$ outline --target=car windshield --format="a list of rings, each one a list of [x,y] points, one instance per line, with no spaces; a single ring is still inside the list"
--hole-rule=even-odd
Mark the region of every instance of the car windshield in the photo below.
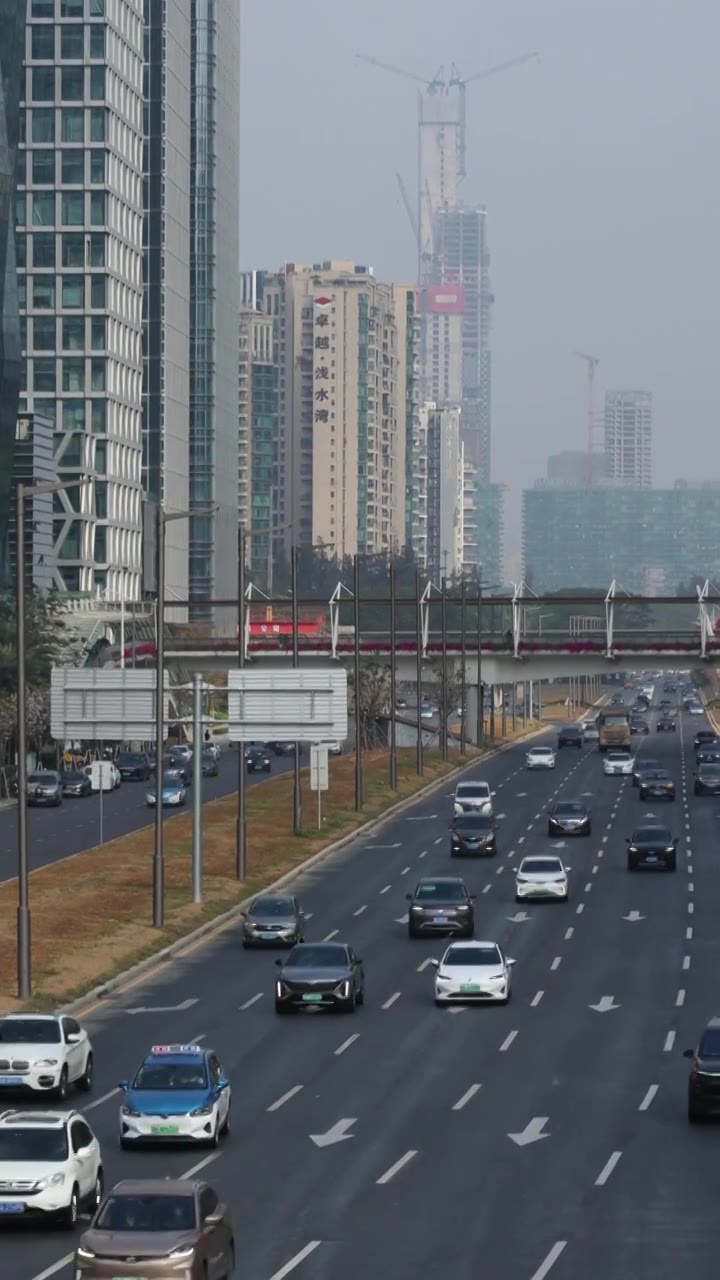
[[[177,790],[179,786],[179,781],[177,775],[170,773],[165,773],[162,780],[162,784],[165,789]]]
[[[70,782],[73,783],[77,783],[84,782],[88,776],[81,771],[72,771],[65,773],[63,781],[66,783]]]
[[[581,815],[585,813],[585,806],[581,802],[564,801],[555,805],[555,813],[562,815]]]
[[[258,898],[253,904],[251,910],[251,914],[260,914],[287,917],[293,916],[295,911],[294,905],[291,899],[279,897],[274,897],[269,896]]]
[[[632,839],[632,844],[643,843],[647,843],[669,845],[674,841],[670,829],[664,828],[647,827],[636,830],[633,834]]]
[[[458,818],[455,823],[456,830],[465,831],[487,831],[493,829],[493,820],[490,815],[478,814],[469,814]]]
[[[117,758],[117,764],[122,766],[125,765],[142,765],[145,763],[145,759],[142,753],[124,752],[120,752]]]
[[[569,726],[560,731],[566,736],[577,736],[580,732],[580,728],[573,726]]]
[[[609,762],[618,763],[627,763],[631,758],[630,753],[612,752],[608,754],[607,758]]]
[[[53,1044],[61,1042],[61,1033],[59,1024],[51,1019],[7,1018],[0,1025],[0,1041],[4,1043],[21,1044]]]
[[[42,785],[53,785],[57,783],[59,779],[59,774],[52,772],[43,772],[31,774],[28,780],[30,783]]]
[[[663,781],[668,780],[668,775],[665,771],[657,769],[652,769],[650,770],[646,769],[645,772],[646,776],[649,781]]]
[[[536,858],[531,860],[527,860],[522,863],[520,869],[520,874],[549,873],[562,874],[562,866],[559,860],[548,858]]]
[[[415,897],[419,900],[461,901],[466,899],[467,893],[464,885],[460,882],[424,882],[418,885],[415,892]]]
[[[68,1159],[68,1141],[65,1129],[54,1129],[38,1128],[0,1128],[0,1162],[37,1162],[60,1163]]]
[[[700,765],[700,776],[704,778],[716,778],[720,777],[720,765],[714,764],[710,765]]]
[[[207,1089],[207,1075],[205,1065],[202,1061],[198,1062],[188,1061],[184,1062],[147,1062],[140,1067],[133,1082],[133,1089],[138,1090],[168,1091],[177,1090],[188,1091],[186,1090]]]
[[[659,769],[660,765],[658,761],[650,760],[646,760],[637,762],[637,769],[644,771],[655,771]]]
[[[713,1028],[705,1031],[703,1035],[699,1051],[701,1057],[715,1058],[720,1056],[720,1028]]]
[[[196,1212],[194,1198],[190,1195],[181,1196],[165,1195],[120,1195],[112,1194],[105,1202],[95,1224],[95,1229],[116,1232],[185,1232],[194,1230],[196,1226]]]
[[[489,793],[489,788],[487,783],[466,783],[458,786],[456,792],[457,798],[486,798]]]
[[[285,962],[285,967],[331,968],[346,967],[348,962],[347,952],[344,946],[319,944],[317,945],[303,945],[295,948],[290,954]]]
[[[442,962],[443,967],[448,966],[473,966],[496,965],[502,964],[502,958],[497,946],[478,946],[463,948],[451,948],[446,954]]]
[[[552,754],[552,749],[549,747],[536,747],[531,749],[530,754],[535,755],[540,755],[544,756]]]

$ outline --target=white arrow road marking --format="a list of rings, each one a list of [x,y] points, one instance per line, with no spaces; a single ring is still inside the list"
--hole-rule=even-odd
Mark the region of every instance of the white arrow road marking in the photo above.
[[[653,813],[649,812],[650,813],[643,814],[644,818],[654,818],[657,816]]]
[[[524,1130],[518,1133],[510,1134],[507,1135],[515,1144],[522,1147],[538,1141],[551,1135],[543,1132],[545,1126],[548,1122],[548,1117],[537,1117],[529,1121]]]
[[[567,1241],[558,1241],[552,1248],[541,1265],[531,1278],[531,1280],[545,1280],[551,1270],[563,1252],[567,1245]]]
[[[395,923],[402,924],[407,924],[409,921],[409,915],[406,913],[404,916],[395,920]]]
[[[447,1012],[454,1015],[461,1014],[467,1012],[467,1006],[459,1005],[447,1005]]]
[[[614,1002],[614,997],[611,995],[603,995],[598,1004],[587,1006],[591,1009],[601,1013],[622,1007],[620,1005]]]
[[[323,1134],[317,1135],[309,1135],[311,1140],[317,1147],[322,1148],[350,1139],[356,1135],[347,1132],[358,1120],[349,1118],[339,1120],[327,1131]]]
[[[452,1107],[452,1111],[461,1111],[470,1100],[475,1096],[482,1086],[479,1084],[473,1084]]]
[[[294,1270],[313,1252],[321,1245],[322,1241],[311,1241],[272,1276],[269,1280],[286,1280],[286,1277]]]
[[[124,1012],[131,1015],[145,1013],[164,1013],[184,1011],[198,1003],[199,998],[190,998],[181,1003],[174,1006],[150,1007],[139,1007],[125,1010]]]
[[[503,813],[501,813],[496,815],[496,819],[497,821],[501,821],[506,819],[507,815]]]
[[[433,957],[427,957],[418,967],[416,972],[423,972],[426,968],[432,964]]]
[[[530,919],[529,915],[524,911],[522,912],[518,912],[512,917],[506,918],[511,922],[516,923],[525,922]]]
[[[632,922],[637,922],[646,919],[637,910],[633,910],[626,916],[622,917],[625,921]]]

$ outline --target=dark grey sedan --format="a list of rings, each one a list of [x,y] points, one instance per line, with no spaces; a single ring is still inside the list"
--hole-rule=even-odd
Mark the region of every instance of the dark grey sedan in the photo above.
[[[275,961],[279,969],[275,990],[275,1010],[279,1015],[303,1009],[323,1008],[346,1012],[355,1012],[356,1007],[365,1003],[365,983],[363,963],[350,945],[338,943],[301,943],[294,947],[286,959]]]
[[[408,918],[408,935],[412,938],[428,935],[450,935],[470,938],[474,936],[474,895],[470,895],[463,880],[458,877],[428,877],[418,881],[414,893],[406,895],[409,903]]]
[[[63,797],[84,797],[90,795],[92,791],[92,785],[91,778],[85,773],[81,771],[70,771],[62,773],[62,793]]]
[[[257,897],[251,904],[247,912],[242,913],[244,917],[242,941],[244,948],[283,945],[291,947],[304,940],[304,914],[296,897],[292,895],[263,894]]]
[[[59,772],[53,771],[44,771],[31,774],[28,779],[27,792],[28,798],[27,802],[29,807],[59,807],[62,803],[63,793],[62,778]]]
[[[217,758],[214,752],[208,751],[204,749],[201,756],[201,768],[203,777],[214,777],[218,776],[219,771]]]

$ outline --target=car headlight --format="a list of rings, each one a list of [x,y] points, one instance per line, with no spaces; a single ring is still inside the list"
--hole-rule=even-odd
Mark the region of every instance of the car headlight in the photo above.
[[[52,1186],[60,1186],[64,1184],[65,1180],[65,1174],[60,1172],[41,1179],[37,1184],[37,1189],[42,1190]]]
[[[518,875],[516,878],[516,884],[526,884],[530,882],[525,876]]]
[[[192,1257],[194,1252],[194,1246],[181,1246],[171,1251],[168,1256],[169,1258],[174,1260],[183,1259],[188,1259]]]
[[[342,998],[347,999],[350,995],[351,985],[349,980],[345,980],[338,984],[335,989],[335,994]]]
[[[286,993],[286,986],[281,982],[279,980],[276,984],[276,994],[277,998],[282,998]]]
[[[78,1260],[92,1260],[97,1256],[85,1246],[78,1245],[76,1255]]]
[[[58,1065],[58,1059],[46,1059],[44,1060],[39,1060],[34,1063],[34,1066],[38,1068],[53,1067]]]
[[[411,908],[412,912],[421,912],[425,909],[424,908],[416,905]]]
[[[143,1113],[126,1104],[121,1107],[121,1113],[124,1115],[134,1117],[140,1117]]]
[[[451,975],[446,974],[442,973],[438,973],[437,976],[438,981],[446,982],[451,981]]]
[[[211,1102],[201,1107],[195,1109],[190,1112],[190,1115],[194,1117],[197,1116],[211,1115],[214,1110],[214,1103]]]
[[[470,908],[469,904],[462,904],[458,905],[458,911],[468,911],[471,909]]]

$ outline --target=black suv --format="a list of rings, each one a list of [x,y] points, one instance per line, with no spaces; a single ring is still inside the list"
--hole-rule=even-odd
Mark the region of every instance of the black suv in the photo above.
[[[694,737],[694,747],[696,751],[702,746],[718,743],[718,739],[717,734],[710,730],[699,730]]]
[[[577,725],[569,725],[560,729],[558,736],[558,749],[568,746],[572,746],[582,750],[583,743],[582,732]]]
[[[677,848],[678,838],[673,836],[670,829],[657,826],[645,826],[635,830],[631,837],[625,838],[628,845],[627,867],[630,872],[643,867],[655,868],[676,871]]]
[[[451,856],[493,856],[497,853],[496,842],[496,826],[494,818],[491,814],[473,813],[467,813],[456,816],[451,827]]]
[[[712,1115],[720,1113],[720,1018],[715,1017],[709,1021],[702,1035],[697,1049],[687,1049],[683,1055],[693,1061],[688,1084],[688,1123],[698,1123]]]
[[[658,717],[657,724],[657,732],[677,732],[677,724],[675,719],[669,715],[662,715]]]
[[[351,946],[335,942],[325,943],[297,943],[285,960],[276,961],[279,971],[276,982],[275,1013],[282,1014],[302,1008],[329,1008],[351,1013],[363,1004],[365,997],[364,965]]]
[[[720,764],[715,763],[699,764],[694,780],[694,792],[695,796],[704,795],[720,795]]]
[[[554,803],[548,810],[548,835],[587,836],[591,835],[591,815],[586,805],[581,801],[566,800]]]
[[[145,752],[139,752],[121,751],[116,758],[116,765],[123,781],[133,780],[146,781],[150,778],[151,767],[149,759]]]
[[[470,938],[474,937],[474,908],[475,896],[469,894],[463,880],[458,877],[425,877],[419,881],[413,893],[405,895],[409,903],[408,914],[408,933],[411,938],[429,935],[448,935]]]
[[[269,751],[264,748],[252,747],[247,750],[245,754],[246,769],[248,773],[263,771],[270,774],[272,767],[272,758]]]

